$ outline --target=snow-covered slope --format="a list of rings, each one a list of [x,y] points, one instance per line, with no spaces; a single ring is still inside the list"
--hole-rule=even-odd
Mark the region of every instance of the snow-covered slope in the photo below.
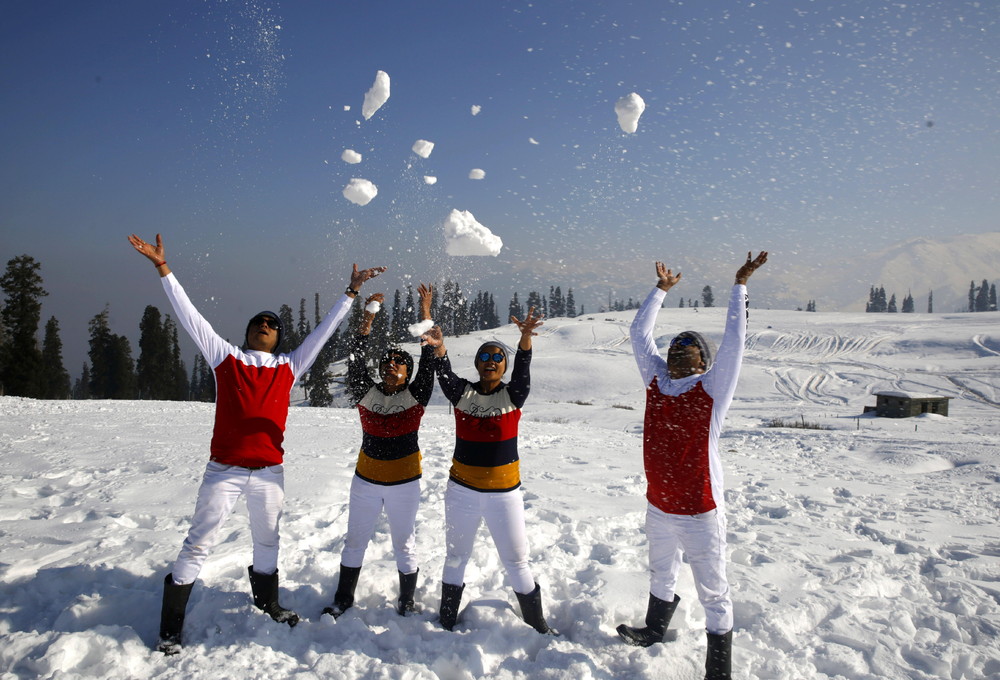
[[[356,607],[335,623],[318,615],[332,597],[346,525],[348,492],[360,430],[353,410],[292,408],[286,443],[286,505],[282,528],[282,600],[305,618],[294,630],[275,623],[252,607],[246,578],[250,541],[245,509],[239,506],[192,593],[183,654],[168,659],[149,650],[157,631],[161,582],[186,532],[211,432],[212,405],[157,402],[49,402],[0,397],[0,674],[5,678],[702,678],[705,621],[688,571],[682,570],[674,641],[647,649],[627,648],[613,632],[617,623],[642,621],[648,588],[640,434],[644,393],[627,344],[629,313],[549,320],[536,340],[531,395],[523,413],[520,444],[534,574],[542,585],[548,617],[562,637],[541,637],[521,621],[492,544],[484,530],[469,570],[460,623],[452,633],[435,625],[443,559],[443,498],[453,437],[453,419],[437,393],[420,432],[426,468],[418,524],[422,614],[400,619],[391,607],[398,587],[387,526],[380,523],[362,572]],[[735,678],[883,679],[1000,678],[1000,318],[999,314],[869,315],[753,310],[745,369],[721,444],[727,470],[730,564],[736,611]],[[951,415],[892,420],[860,415],[882,388],[952,396]],[[724,309],[663,309],[657,329],[664,341],[685,327],[720,337]],[[485,337],[517,338],[510,327],[447,342],[457,371],[471,374],[471,353]],[[768,428],[772,419],[820,424],[830,429]]]

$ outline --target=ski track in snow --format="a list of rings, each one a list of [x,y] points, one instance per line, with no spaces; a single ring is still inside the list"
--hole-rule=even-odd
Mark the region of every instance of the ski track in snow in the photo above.
[[[239,503],[190,597],[183,654],[168,658],[154,652],[162,582],[188,527],[211,433],[212,405],[162,402],[49,402],[0,397],[0,652],[2,678],[702,678],[704,658],[704,618],[689,571],[682,568],[671,642],[648,649],[627,648],[614,633],[616,624],[641,622],[648,592],[641,445],[643,390],[627,343],[631,312],[547,321],[536,341],[531,395],[523,413],[520,444],[533,573],[542,586],[546,613],[560,638],[541,637],[524,624],[485,528],[468,569],[462,613],[454,633],[436,626],[443,553],[444,496],[454,434],[452,417],[437,390],[420,432],[425,468],[416,547],[422,558],[417,615],[401,619],[393,610],[398,584],[387,523],[382,519],[367,553],[354,608],[336,622],[318,614],[332,598],[346,526],[348,492],[360,436],[355,412],[345,408],[291,408],[286,443],[286,503],[282,526],[282,602],[304,617],[295,630],[276,624],[252,607],[246,575],[251,543],[245,507]],[[886,316],[752,311],[745,368],[721,443],[727,478],[729,569],[735,604],[734,678],[1000,678],[1000,462],[996,448],[999,371],[995,313],[885,320]],[[881,389],[932,391],[953,397],[950,415],[894,420],[859,415]],[[705,328],[718,342],[725,310],[662,310],[657,328],[661,347],[682,327]],[[512,326],[448,341],[457,372],[471,375],[471,352],[487,337],[516,340]],[[764,427],[771,418],[801,418],[831,427],[827,430]]]

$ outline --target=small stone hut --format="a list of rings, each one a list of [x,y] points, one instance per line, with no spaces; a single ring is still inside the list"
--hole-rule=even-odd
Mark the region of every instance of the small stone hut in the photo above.
[[[938,395],[893,391],[876,392],[876,407],[866,407],[865,412],[874,410],[879,417],[885,417],[900,418],[917,416],[926,413],[948,416],[948,403],[951,398]]]

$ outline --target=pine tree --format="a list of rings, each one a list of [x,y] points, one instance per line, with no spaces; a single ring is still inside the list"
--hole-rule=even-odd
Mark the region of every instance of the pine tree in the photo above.
[[[282,339],[280,344],[275,351],[279,353],[287,353],[292,351],[301,343],[301,339],[298,334],[291,307],[283,303],[279,309],[278,313],[279,319],[282,325]]]
[[[131,350],[127,338],[112,333],[108,324],[109,308],[105,307],[103,311],[94,317],[88,324],[90,331],[90,346],[89,355],[91,367],[90,390],[92,398],[103,399],[134,399],[137,393],[134,363],[131,356]]]
[[[402,307],[402,298],[400,290],[396,289],[394,295],[392,309],[391,311],[392,315],[390,326],[390,335],[394,344],[402,342],[406,339],[407,331],[407,326],[403,326]]]
[[[976,304],[977,290],[974,281],[971,281],[968,296],[968,311],[972,312],[976,311]]]
[[[85,362],[83,365],[80,377],[76,381],[73,388],[73,399],[80,400],[90,399],[90,372],[88,364]]]
[[[38,346],[37,336],[41,317],[41,298],[49,294],[42,288],[43,281],[39,273],[40,264],[29,255],[22,255],[8,260],[6,272],[0,279],[0,287],[5,295],[5,302],[0,314],[7,338],[0,350],[0,392],[11,396],[40,397],[42,390],[42,354]]]
[[[705,285],[702,291],[702,306],[707,308],[714,306],[714,296],[710,285]]]
[[[168,313],[164,320],[164,335],[168,338],[170,362],[169,363],[171,378],[166,398],[170,400],[181,401],[187,400],[190,390],[186,367],[181,357],[177,326]]]
[[[928,297],[928,306],[927,310],[928,314],[933,313],[933,291],[930,291]]]
[[[404,332],[408,333],[408,328],[417,322],[417,313],[414,301],[412,286],[407,285],[407,296],[404,304],[402,325]],[[432,303],[432,321],[434,318],[434,308]],[[432,298],[436,297],[436,286]]]
[[[532,307],[537,312],[543,311],[542,297],[535,291],[529,292],[525,307],[530,310]]]
[[[64,366],[62,354],[62,344],[59,334],[59,326],[57,320],[53,315],[46,324],[42,350],[42,389],[41,396],[45,399],[68,399],[71,395],[71,384],[70,377]]]
[[[991,284],[990,289],[988,300],[988,306],[987,311],[998,311],[996,288],[995,284]]]
[[[520,319],[524,319],[524,306],[519,301],[517,292],[515,291],[508,307],[508,318],[512,316]]]
[[[206,360],[200,352],[195,355],[190,382],[190,398],[193,401],[210,402],[215,402],[215,382],[213,373]]]
[[[988,280],[984,279],[981,286],[977,290],[975,301],[975,312],[984,312],[989,311],[989,291],[990,285]]]
[[[138,398],[146,400],[161,400],[169,398],[171,373],[167,370],[170,365],[170,355],[169,338],[164,332],[160,311],[155,306],[147,305],[140,323],[139,354],[137,365],[137,380]]]
[[[903,300],[901,310],[904,313],[914,313],[914,301],[912,296],[909,290],[907,294]]]
[[[892,294],[887,307],[887,312],[892,313],[897,313],[897,306],[895,294]]]
[[[577,312],[572,288],[569,288],[567,293],[566,300],[566,315],[570,318],[574,318],[577,316]]]

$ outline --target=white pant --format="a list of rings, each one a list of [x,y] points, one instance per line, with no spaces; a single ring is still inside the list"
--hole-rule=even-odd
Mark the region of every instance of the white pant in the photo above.
[[[414,573],[418,566],[414,553],[415,537],[415,523],[420,497],[419,479],[396,485],[382,485],[371,483],[355,475],[351,487],[347,535],[341,558],[342,565],[348,567],[362,567],[366,550],[374,533],[377,521],[384,507],[389,524],[391,537],[398,571],[406,574]]]
[[[733,608],[726,572],[726,522],[724,514],[715,510],[692,516],[665,513],[647,503],[646,532],[649,543],[650,593],[656,597],[669,602],[673,600],[683,552],[692,570],[699,599],[705,610],[707,631],[714,634],[724,634],[733,628]]]
[[[443,574],[443,582],[454,585],[464,585],[464,572],[471,557],[479,526],[484,519],[515,592],[523,594],[531,593],[535,587],[535,582],[528,566],[529,550],[526,534],[523,495],[520,488],[502,492],[482,492],[473,490],[449,480],[445,496],[446,542],[446,559]]]
[[[279,546],[279,524],[284,499],[283,466],[279,464],[256,471],[209,461],[199,490],[191,527],[175,562],[172,573],[174,582],[180,585],[191,583],[196,579],[206,558],[219,539],[220,531],[239,497],[245,494],[248,509],[253,547],[253,567],[255,572],[262,574],[273,574],[277,569]]]

